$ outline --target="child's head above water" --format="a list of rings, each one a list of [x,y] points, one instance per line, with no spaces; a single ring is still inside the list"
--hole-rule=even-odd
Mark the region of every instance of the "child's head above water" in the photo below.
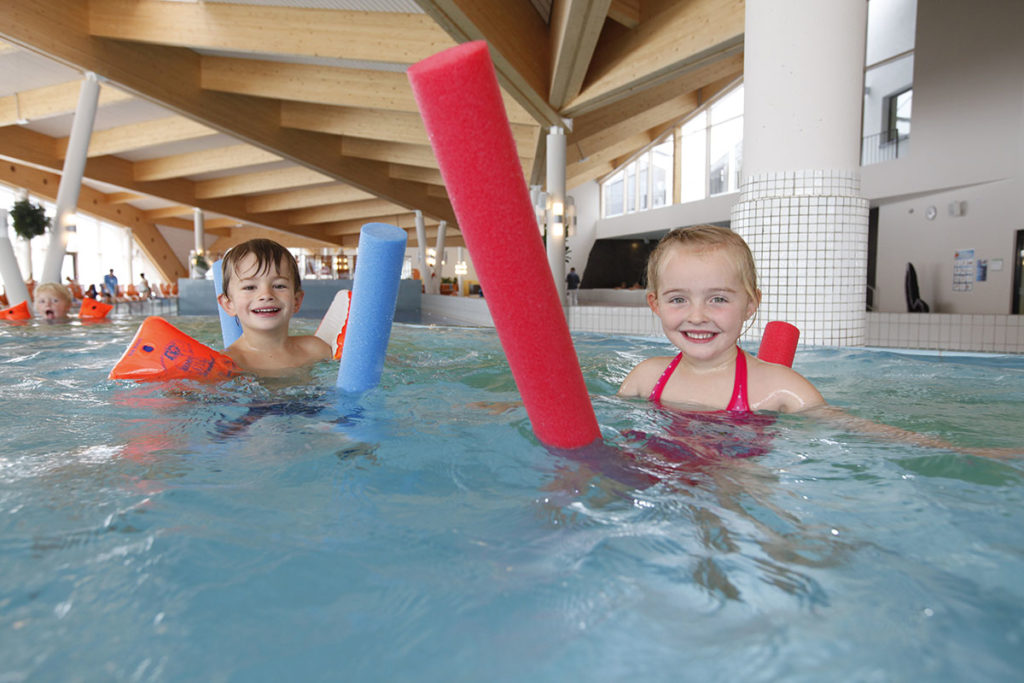
[[[301,278],[295,258],[286,248],[272,240],[259,238],[244,242],[232,248],[222,260],[222,294],[228,295],[231,279],[239,277],[256,277],[274,271],[290,280],[295,292],[302,292]]]
[[[647,291],[657,295],[661,279],[662,269],[666,261],[666,256],[677,246],[699,254],[722,249],[730,261],[735,267],[746,294],[753,301],[760,301],[755,263],[748,245],[738,234],[729,229],[710,225],[702,225],[675,229],[664,236],[649,256],[647,267]]]
[[[60,321],[67,320],[72,303],[72,296],[68,288],[59,283],[47,282],[36,286],[33,298],[33,306],[36,316],[48,320]]]

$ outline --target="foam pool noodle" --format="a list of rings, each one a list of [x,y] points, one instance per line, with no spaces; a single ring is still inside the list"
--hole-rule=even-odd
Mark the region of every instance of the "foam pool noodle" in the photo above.
[[[766,325],[758,351],[758,359],[764,361],[792,367],[800,333],[799,329],[793,325],[782,321],[771,321]]]
[[[238,339],[242,334],[242,329],[237,317],[229,315],[220,305],[218,300],[217,306],[222,334],[223,346],[226,349]],[[213,264],[212,268],[215,293],[215,301],[223,289],[222,259],[218,259]]]
[[[338,389],[352,394],[364,392],[377,386],[381,377],[396,305],[408,234],[398,227],[380,223],[371,223],[363,226],[361,230],[343,353],[340,360],[337,381]]]
[[[600,439],[600,432],[537,227],[533,208],[486,43],[478,41],[458,45],[409,67],[408,76],[466,244],[470,253],[504,351],[537,438],[546,445],[561,448],[579,448]]]

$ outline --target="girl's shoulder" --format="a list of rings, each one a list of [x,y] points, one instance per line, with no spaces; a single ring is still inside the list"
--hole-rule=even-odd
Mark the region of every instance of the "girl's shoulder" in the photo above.
[[[627,376],[620,387],[618,395],[626,397],[647,397],[653,389],[658,380],[675,356],[664,356],[647,358],[635,366]]]
[[[790,367],[759,360],[749,355],[748,369],[749,401],[752,409],[782,412],[798,412],[825,404],[825,400],[811,382]]]

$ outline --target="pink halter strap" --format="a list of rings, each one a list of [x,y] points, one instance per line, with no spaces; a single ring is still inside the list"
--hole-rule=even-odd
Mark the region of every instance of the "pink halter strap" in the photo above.
[[[744,352],[737,346],[737,352],[733,392],[727,407],[727,411],[746,413],[751,412],[747,394],[747,366]],[[669,364],[656,383],[649,396],[649,400],[655,403],[660,403],[662,393],[667,382],[684,355],[680,352]]]

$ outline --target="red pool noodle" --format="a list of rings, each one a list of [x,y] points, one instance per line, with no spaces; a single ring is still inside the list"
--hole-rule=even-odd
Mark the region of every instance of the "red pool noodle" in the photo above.
[[[798,328],[791,324],[781,321],[771,321],[766,325],[758,351],[758,359],[764,361],[792,367],[800,333]]]
[[[408,76],[461,230],[475,266],[496,328],[536,437],[546,445],[569,449],[585,446],[600,438],[600,432],[548,263],[486,42],[476,41],[456,46],[409,67]]]

